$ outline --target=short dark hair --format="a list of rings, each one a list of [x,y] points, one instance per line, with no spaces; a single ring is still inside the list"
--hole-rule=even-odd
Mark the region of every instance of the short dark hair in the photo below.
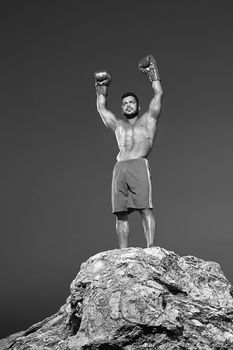
[[[134,97],[137,103],[137,106],[139,106],[139,100],[137,96],[132,92],[128,92],[124,93],[121,97],[121,101],[125,98],[129,96],[130,96]]]

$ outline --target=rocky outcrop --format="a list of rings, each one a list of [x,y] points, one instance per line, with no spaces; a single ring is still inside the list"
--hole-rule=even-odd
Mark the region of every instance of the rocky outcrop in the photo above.
[[[88,349],[109,350],[119,349],[130,350],[154,349],[161,350],[197,350],[226,350],[233,349],[233,302],[231,285],[226,279],[217,263],[202,260],[192,256],[179,257],[176,253],[156,247],[147,249],[133,248],[103,252],[92,257],[82,264],[80,271],[71,284],[71,293],[66,302],[56,314],[34,325],[27,330],[16,334],[0,341],[0,350],[84,350]]]

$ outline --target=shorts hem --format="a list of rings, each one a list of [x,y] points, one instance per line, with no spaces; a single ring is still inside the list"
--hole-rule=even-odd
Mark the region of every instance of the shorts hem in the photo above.
[[[147,205],[145,206],[129,207],[122,209],[123,208],[119,209],[116,209],[112,210],[112,214],[115,214],[121,212],[126,212],[136,210],[151,209],[153,209],[153,206]]]

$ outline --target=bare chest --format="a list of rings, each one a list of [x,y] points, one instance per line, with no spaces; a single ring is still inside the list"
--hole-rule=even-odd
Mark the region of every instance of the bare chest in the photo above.
[[[147,141],[150,139],[150,135],[148,130],[144,124],[139,124],[135,125],[137,126],[120,125],[117,130],[116,133],[117,140],[120,145],[125,146],[131,146],[142,142]]]

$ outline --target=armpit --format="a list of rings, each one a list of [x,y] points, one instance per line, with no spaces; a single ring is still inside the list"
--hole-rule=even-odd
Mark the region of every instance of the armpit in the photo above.
[[[151,113],[148,113],[147,116],[147,128],[148,130],[152,130],[156,128],[157,121],[158,120],[149,114]]]

